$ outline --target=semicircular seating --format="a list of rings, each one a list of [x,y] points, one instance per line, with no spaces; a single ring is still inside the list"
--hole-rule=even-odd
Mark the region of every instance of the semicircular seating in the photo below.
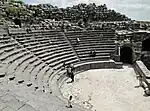
[[[99,34],[103,32],[96,31],[86,32],[63,32],[56,30],[48,30],[42,31],[34,31],[30,33],[15,33],[9,34],[12,36],[0,36],[0,72],[1,70],[0,78],[0,82],[2,85],[1,89],[11,91],[15,97],[17,97],[28,104],[32,106],[34,110],[44,111],[44,107],[50,111],[54,111],[58,109],[58,111],[68,111],[70,110],[64,107],[66,103],[63,101],[58,99],[59,94],[57,93],[53,94],[54,89],[53,85],[57,82],[57,79],[65,74],[65,70],[62,68],[63,64],[76,64],[81,62],[79,61],[85,61],[106,60],[110,60],[110,53],[114,53],[114,47],[113,40],[115,39],[113,35],[115,33],[106,33],[106,37],[104,38],[102,42],[97,42],[99,39]],[[88,51],[92,48],[98,49],[97,58],[88,58]],[[80,34],[81,43],[79,47],[74,44],[75,38],[79,36]],[[87,111],[84,109],[79,106],[75,105],[74,111],[80,110],[81,111]],[[108,43],[103,43],[105,39],[109,41]],[[55,100],[50,103],[45,101],[52,101],[50,100]],[[50,107],[55,104],[56,108]]]

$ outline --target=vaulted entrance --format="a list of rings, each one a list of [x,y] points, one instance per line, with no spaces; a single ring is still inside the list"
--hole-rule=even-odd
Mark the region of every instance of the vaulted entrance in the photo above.
[[[147,39],[143,41],[142,44],[142,51],[150,51],[150,39]]]
[[[129,47],[123,47],[122,49],[121,47],[120,55],[121,53],[120,57],[121,56],[120,58],[123,63],[127,63],[132,64],[133,59],[132,56],[133,52],[131,48]]]

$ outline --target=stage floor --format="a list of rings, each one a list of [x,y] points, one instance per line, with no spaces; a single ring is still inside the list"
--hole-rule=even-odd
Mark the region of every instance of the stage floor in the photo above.
[[[134,87],[139,85],[137,78],[136,80],[136,75],[133,68],[131,66],[125,65],[127,66],[123,66],[123,69],[106,69],[90,70],[79,74],[75,76],[75,82],[73,83],[66,83],[70,81],[70,79],[69,79],[62,85],[61,89],[60,89],[64,97],[67,98],[72,94],[73,98],[72,102],[76,103],[84,107],[92,110],[93,111],[150,111],[150,97],[146,97],[142,95],[144,95],[144,91],[141,87],[137,88]]]

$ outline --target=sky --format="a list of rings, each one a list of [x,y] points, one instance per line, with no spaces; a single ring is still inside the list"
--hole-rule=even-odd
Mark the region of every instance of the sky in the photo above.
[[[114,9],[116,11],[126,15],[130,18],[134,20],[143,20],[150,21],[150,0],[24,0],[25,3],[30,4],[36,4],[49,3],[53,5],[61,7],[65,7],[75,5],[81,3],[96,3],[97,5],[106,4],[109,9]]]

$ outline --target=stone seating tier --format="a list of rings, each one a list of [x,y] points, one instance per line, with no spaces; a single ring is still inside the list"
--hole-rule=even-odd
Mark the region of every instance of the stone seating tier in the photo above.
[[[95,56],[95,60],[98,60],[99,57],[99,60],[104,60],[108,59],[108,61],[111,54],[115,52],[115,45],[114,41],[116,40],[115,36],[115,32],[111,31],[110,32],[102,31],[104,32],[100,31],[90,31],[86,32],[88,31],[80,32],[80,31],[78,32],[65,32],[66,37],[67,37],[77,54],[80,59],[84,61],[84,60],[88,61],[90,60],[94,60],[94,58],[90,58],[88,52],[89,54],[91,50],[96,50],[96,52],[104,51],[103,52],[105,53],[97,53],[96,58]],[[77,40],[77,36],[80,40],[78,45],[76,44]],[[110,51],[110,52],[106,54],[105,51],[105,49],[107,53],[108,51],[109,49]],[[83,52],[85,53],[82,53]]]

